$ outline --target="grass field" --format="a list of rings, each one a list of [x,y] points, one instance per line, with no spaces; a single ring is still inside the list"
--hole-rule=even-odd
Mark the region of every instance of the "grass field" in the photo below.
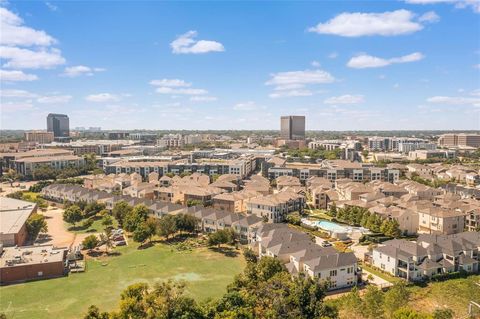
[[[441,282],[430,283],[425,287],[414,286],[409,288],[412,293],[410,305],[416,309],[429,310],[441,307],[447,307],[451,309],[455,312],[455,318],[462,318],[467,315],[468,307],[468,302],[473,301],[480,303],[480,285],[480,275],[457,279],[452,279]],[[480,309],[476,309],[477,318],[480,318]]]
[[[112,310],[117,308],[120,292],[129,285],[140,281],[152,283],[169,279],[183,280],[187,281],[187,290],[189,294],[198,300],[204,300],[208,298],[217,298],[225,292],[226,287],[233,279],[234,275],[241,272],[246,264],[240,252],[239,257],[228,257],[220,253],[213,252],[206,248],[198,248],[191,251],[179,252],[169,246],[161,244],[139,251],[134,243],[132,246],[117,248],[121,255],[99,260],[89,257],[86,272],[81,274],[72,274],[67,277],[26,283],[22,284],[0,287],[0,309],[10,318],[81,318],[89,305],[96,304],[103,310]]]

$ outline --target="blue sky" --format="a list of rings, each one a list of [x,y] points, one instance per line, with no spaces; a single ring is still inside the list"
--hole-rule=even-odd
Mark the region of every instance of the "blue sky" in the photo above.
[[[316,130],[460,129],[480,129],[480,3],[475,0],[401,0],[395,1],[245,2],[160,2],[5,1],[0,2],[1,116],[1,129],[45,129],[45,115],[51,111],[70,115],[71,126],[100,126],[107,129],[278,129],[280,115],[302,114],[307,116],[307,129]]]

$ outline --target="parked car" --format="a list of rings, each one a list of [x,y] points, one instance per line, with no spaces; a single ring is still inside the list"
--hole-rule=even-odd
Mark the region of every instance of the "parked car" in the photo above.
[[[332,245],[331,243],[325,240],[321,243],[322,248],[323,247],[331,247]]]
[[[115,246],[124,246],[126,245],[126,241],[124,240],[119,240],[121,241],[116,241],[114,242]]]

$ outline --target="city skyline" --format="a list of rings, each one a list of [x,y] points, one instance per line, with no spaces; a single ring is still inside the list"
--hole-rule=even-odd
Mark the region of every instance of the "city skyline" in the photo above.
[[[419,4],[426,1],[409,0],[373,4],[369,2],[315,3],[131,3],[1,2],[0,9],[2,24],[1,63],[1,129],[45,129],[45,118],[48,113],[68,114],[72,127],[100,126],[105,129],[219,129],[278,129],[278,117],[288,114],[306,115],[306,130],[450,130],[474,130],[480,128],[480,49],[479,4],[468,1],[451,1],[447,3]]]

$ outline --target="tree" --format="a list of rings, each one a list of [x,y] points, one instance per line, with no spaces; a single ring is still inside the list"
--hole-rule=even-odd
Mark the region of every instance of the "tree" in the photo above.
[[[408,291],[405,283],[399,282],[390,288],[384,295],[384,311],[388,318],[390,318],[393,316],[394,312],[401,308],[406,306],[408,302],[409,298],[409,291]]]
[[[89,153],[84,155],[85,165],[85,169],[88,171],[92,171],[97,168],[97,161],[96,154],[94,153]]]
[[[128,203],[124,201],[120,201],[115,204],[112,211],[113,216],[115,217],[120,225],[123,226],[123,222],[125,215],[133,209]]]
[[[199,200],[194,200],[191,199],[187,200],[186,204],[188,207],[197,206],[203,206],[204,203],[203,202]]]
[[[9,182],[11,187],[13,187],[13,183],[21,178],[21,175],[18,173],[13,169],[9,169],[7,172],[2,175],[2,180],[5,181]]]
[[[81,225],[81,226],[83,229],[87,229],[91,227],[93,225],[94,221],[92,218],[86,218],[88,219],[84,219]]]
[[[246,261],[252,263],[256,263],[257,261],[257,257],[253,250],[250,248],[246,248],[243,250],[243,254]]]
[[[435,311],[433,313],[433,319],[453,319],[454,317],[454,313],[451,309],[445,308],[447,309],[435,309]]]
[[[190,233],[196,232],[195,231],[197,227],[198,221],[198,220],[195,216],[186,214],[177,214],[179,215],[175,215],[175,220],[177,229],[180,231],[184,231]]]
[[[71,225],[75,226],[77,222],[81,221],[83,217],[81,209],[76,205],[72,205],[70,206],[64,210],[63,215],[63,220],[68,223],[73,224]]]
[[[335,202],[333,202],[330,207],[329,211],[329,215],[333,217],[336,217],[337,215],[337,207]]]
[[[430,319],[431,317],[427,315],[420,313],[415,310],[408,308],[400,308],[393,314],[392,319]]]
[[[35,240],[40,232],[44,232],[44,233],[48,231],[48,226],[44,215],[36,213],[35,213],[28,217],[28,218],[26,222],[26,227],[28,235],[31,240]]]
[[[100,312],[99,308],[97,306],[93,305],[91,305],[88,309],[87,313],[86,314],[83,318],[86,319],[109,319],[110,315],[106,312]]]
[[[111,238],[110,239],[111,234],[111,230],[108,228],[106,228],[104,232],[100,234],[100,242],[105,245],[105,253],[108,253],[108,250],[113,247],[113,244]]]
[[[362,309],[364,318],[373,319],[383,318],[383,295],[382,291],[373,285],[369,285],[364,296]]]
[[[130,232],[134,232],[137,227],[147,219],[148,215],[148,208],[144,205],[137,205],[131,210],[127,212],[123,219],[123,226],[126,230]]]
[[[174,234],[177,230],[176,221],[175,217],[171,215],[165,215],[159,220],[158,227],[158,235],[163,236],[168,240],[170,235]]]
[[[353,287],[350,293],[348,293],[345,297],[344,304],[344,308],[347,312],[349,314],[354,316],[355,317],[359,317],[362,315],[363,309],[363,304],[358,290],[357,287]]]
[[[106,228],[110,228],[113,224],[113,219],[110,215],[106,214],[102,216],[101,224]]]
[[[226,228],[228,229],[222,229],[208,235],[208,244],[211,246],[217,245],[219,248],[221,244],[233,244],[234,242],[234,234],[232,229],[230,228]]]
[[[99,203],[95,201],[86,205],[84,209],[84,216],[86,217],[90,217],[94,216],[105,208],[105,204],[101,203]]]
[[[151,242],[153,236],[157,233],[159,225],[159,223],[158,219],[153,217],[149,217],[144,223],[146,227],[147,228],[149,241]]]
[[[143,222],[137,226],[133,233],[133,237],[134,241],[138,242],[142,244],[151,236],[150,230],[148,226],[147,226],[145,222]]]
[[[84,239],[82,242],[83,247],[91,251],[93,249],[99,244],[99,241],[96,235],[92,234],[84,238]]]
[[[32,178],[35,180],[44,180],[55,179],[57,175],[57,173],[54,168],[53,168],[49,166],[43,166],[42,164],[42,166],[35,168],[32,173]]]

